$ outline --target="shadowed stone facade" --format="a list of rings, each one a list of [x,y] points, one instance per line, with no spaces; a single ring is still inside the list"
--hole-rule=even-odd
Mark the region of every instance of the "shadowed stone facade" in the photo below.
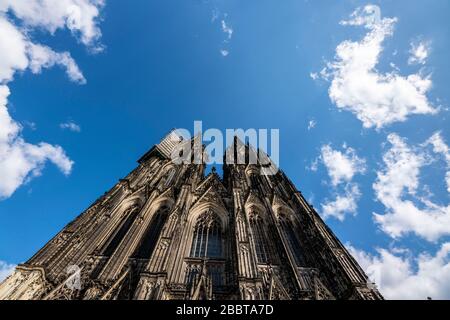
[[[214,171],[204,177],[205,164],[174,164],[170,156],[180,143],[194,143],[194,139],[189,141],[174,140],[174,131],[140,159],[138,167],[106,193],[52,239],[26,263],[17,267],[14,273],[0,285],[0,299],[193,299],[249,299],[383,299],[352,257],[281,170],[274,175],[261,175],[261,164],[224,164],[222,180]],[[250,154],[251,148],[237,140],[226,152],[226,157]]]

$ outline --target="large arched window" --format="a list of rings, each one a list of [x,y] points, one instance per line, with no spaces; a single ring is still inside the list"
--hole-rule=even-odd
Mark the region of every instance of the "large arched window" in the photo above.
[[[163,206],[155,213],[149,226],[148,226],[143,238],[136,252],[135,257],[142,259],[150,259],[150,258],[158,240],[160,234],[165,222],[168,215],[169,210],[169,206]]]
[[[292,223],[285,215],[281,215],[280,218],[280,223],[281,225],[287,240],[289,247],[290,247],[294,257],[295,261],[298,266],[304,266],[305,262],[305,260],[304,256],[302,252],[302,248],[295,231]]]
[[[209,211],[204,213],[199,217],[195,226],[194,234],[193,239],[190,256],[192,257],[201,258],[207,257],[212,258],[222,258],[222,238],[221,225],[216,213]]]
[[[101,250],[100,249],[101,254],[107,256],[111,256],[126,234],[139,213],[139,209],[137,205],[135,205],[126,210],[120,223],[119,226],[108,240],[103,246]]]
[[[265,264],[269,262],[270,247],[268,241],[268,234],[267,229],[262,218],[258,214],[252,213],[250,216],[250,223],[252,230],[254,241],[256,251],[257,263]]]

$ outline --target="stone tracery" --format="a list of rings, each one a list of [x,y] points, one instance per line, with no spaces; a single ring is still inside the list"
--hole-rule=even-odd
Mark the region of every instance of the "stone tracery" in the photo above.
[[[214,172],[204,177],[205,164],[172,164],[170,158],[173,145],[168,136],[139,160],[140,165],[124,179],[120,181],[73,222],[66,227],[35,255],[0,285],[0,299],[262,299],[382,299],[376,288],[367,286],[367,276],[282,171],[273,176],[256,176],[260,171],[258,165],[236,164],[225,164],[223,180]],[[79,266],[81,289],[70,289],[65,284],[69,276],[65,271],[70,266]],[[241,144],[230,147],[227,152],[242,153],[246,147]]]

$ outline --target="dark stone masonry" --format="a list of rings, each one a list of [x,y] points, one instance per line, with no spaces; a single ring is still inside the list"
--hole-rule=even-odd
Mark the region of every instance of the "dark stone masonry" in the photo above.
[[[194,144],[194,140],[175,140],[173,131],[140,159],[138,167],[90,206],[87,210],[70,223],[27,262],[17,267],[14,273],[0,285],[0,299],[93,299],[106,300],[123,299],[156,300],[173,299],[199,300],[206,299],[242,300],[353,299],[382,299],[381,295],[349,253],[281,170],[273,175],[261,175],[262,163],[227,164],[223,165],[223,180],[214,170],[205,177],[205,164],[175,164],[171,159],[172,150],[182,143]],[[227,149],[225,158],[245,154],[247,160],[252,148],[237,140]]]

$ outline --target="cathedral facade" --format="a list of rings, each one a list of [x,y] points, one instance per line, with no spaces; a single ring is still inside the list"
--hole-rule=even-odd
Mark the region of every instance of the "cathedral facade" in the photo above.
[[[183,141],[173,131],[140,159],[138,167],[96,201],[84,212],[62,230],[28,261],[16,268],[15,272],[0,285],[0,299],[61,299],[108,300],[121,299],[154,300],[178,299],[187,300],[218,299],[266,300],[383,299],[380,294],[357,263],[312,207],[281,170],[272,175],[261,175],[262,163],[223,164],[223,179],[214,170],[205,177],[205,164],[175,164],[172,160],[173,151],[182,143],[193,144],[195,139]],[[226,158],[243,154],[248,156],[251,148],[237,140],[226,151]]]

